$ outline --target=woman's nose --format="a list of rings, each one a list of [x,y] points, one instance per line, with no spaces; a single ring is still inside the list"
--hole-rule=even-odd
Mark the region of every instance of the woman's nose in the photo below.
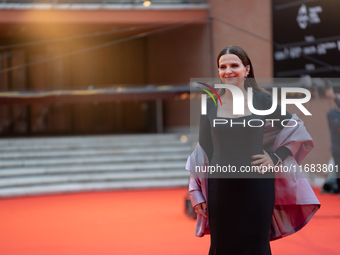
[[[230,67],[226,67],[225,73],[231,73],[231,68]]]

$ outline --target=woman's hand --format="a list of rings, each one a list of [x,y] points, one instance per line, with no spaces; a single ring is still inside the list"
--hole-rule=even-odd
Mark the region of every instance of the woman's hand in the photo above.
[[[252,157],[253,159],[258,158],[260,158],[259,159],[252,162],[252,165],[261,164],[259,167],[259,172],[260,174],[264,174],[269,168],[274,167],[274,164],[271,158],[267,152],[263,150],[264,154],[253,155]],[[262,166],[266,166],[266,169],[264,170],[262,170]]]
[[[206,214],[204,212],[208,211],[207,210],[207,207],[205,202],[198,204],[194,206],[194,208],[197,214],[205,218],[207,218]]]

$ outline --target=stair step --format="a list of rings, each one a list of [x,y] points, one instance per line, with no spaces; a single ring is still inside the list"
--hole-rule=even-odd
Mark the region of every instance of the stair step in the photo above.
[[[108,135],[86,136],[80,136],[76,137],[72,136],[68,137],[49,137],[27,138],[4,138],[0,140],[0,147],[13,145],[17,147],[21,145],[45,145],[46,143],[55,145],[62,144],[80,144],[103,143],[116,143],[114,142],[122,143],[126,142],[130,143],[147,142],[170,142],[179,141],[180,135],[176,134],[164,134],[160,135],[154,134],[145,134],[141,135]]]
[[[132,154],[143,153],[141,154],[148,153],[163,153],[180,152],[189,153],[189,146],[169,146],[167,147],[147,147],[142,150],[140,148],[108,149],[89,149],[67,150],[68,151],[63,150],[43,151],[45,150],[37,151],[33,151],[17,152],[19,151],[11,152],[0,152],[0,159],[25,159],[30,158],[59,157],[63,157],[86,156],[96,156],[111,155]]]
[[[74,174],[52,175],[46,175],[22,177],[10,178],[4,178],[0,179],[0,188],[5,187],[15,186],[32,185],[38,185],[56,183],[79,182],[113,181],[127,180],[150,179],[178,178],[189,178],[190,174],[182,169],[176,169],[178,170],[158,171],[142,171],[126,173],[121,172],[115,173],[88,173]]]
[[[64,193],[85,192],[91,191],[114,190],[141,189],[158,188],[163,188],[186,187],[190,181],[186,178],[186,179],[180,178],[182,179],[150,180],[129,181],[113,182],[104,182],[82,183],[52,184],[54,185],[43,185],[28,187],[16,187],[4,188],[0,189],[0,198],[12,197],[27,196],[37,195],[56,194]]]
[[[139,140],[137,141],[128,141],[114,142],[116,143],[110,142],[99,142],[99,141],[91,143],[74,143],[56,144],[50,143],[47,141],[43,144],[32,144],[26,143],[18,144],[14,146],[12,145],[8,145],[0,144],[0,152],[27,151],[51,150],[55,150],[57,149],[62,150],[71,149],[106,148],[113,148],[136,147],[142,148],[147,147],[170,146],[174,146],[183,145],[183,143],[179,141],[160,141],[156,142]]]
[[[49,174],[72,173],[76,173],[99,172],[118,172],[122,171],[124,172],[146,170],[157,170],[164,171],[162,170],[185,168],[185,162],[181,161],[174,161],[146,162],[142,164],[130,162],[126,163],[108,164],[97,164],[75,165],[65,165],[34,167],[14,168],[0,169],[0,177],[10,177],[28,175],[26,176],[35,175]]]
[[[54,165],[80,164],[97,163],[117,163],[126,161],[129,162],[142,162],[151,161],[174,160],[182,160],[186,159],[186,154],[170,153],[172,154],[158,155],[131,155],[109,156],[93,156],[70,158],[51,158],[37,159],[15,160],[0,160],[0,168],[16,167],[23,166],[31,166]]]

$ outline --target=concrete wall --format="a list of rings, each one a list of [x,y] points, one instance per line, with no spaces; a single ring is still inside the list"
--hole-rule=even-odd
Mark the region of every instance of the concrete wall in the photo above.
[[[260,39],[249,33],[253,33],[270,41],[272,38],[271,15],[271,0],[258,0],[254,1],[246,0],[210,0],[208,1],[211,6],[211,15],[215,18],[213,22],[214,42],[214,56],[217,56],[220,50],[229,45],[236,45],[244,48],[247,52],[252,62],[255,72],[255,77],[267,78],[272,76],[272,48],[271,43]],[[226,22],[225,24],[218,19]],[[232,26],[227,24],[232,24]]]

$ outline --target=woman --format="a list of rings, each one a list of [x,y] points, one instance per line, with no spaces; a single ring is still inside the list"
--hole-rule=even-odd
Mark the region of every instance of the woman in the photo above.
[[[336,125],[338,120],[338,114],[337,114],[340,108],[340,96],[339,94],[335,94],[333,88],[330,84],[330,81],[326,81],[326,85],[325,94],[328,98],[333,99],[335,103],[337,108],[335,108],[328,113],[328,118],[330,129],[331,134],[332,150],[332,154],[334,162],[335,167],[336,166],[340,165],[340,131],[338,127],[340,125]],[[336,173],[337,176],[337,180],[336,178],[337,187],[333,190],[336,192],[340,190],[340,171]]]
[[[243,116],[232,116],[232,93],[228,90],[222,89],[218,91],[221,99],[221,105],[215,105],[212,99],[207,99],[207,115],[201,115],[199,135],[199,142],[195,150],[188,160],[186,169],[192,172],[189,187],[189,193],[192,204],[198,215],[196,235],[211,234],[211,243],[209,255],[216,254],[248,255],[253,254],[264,255],[271,254],[269,240],[278,238],[297,230],[306,224],[306,219],[291,228],[292,224],[278,220],[282,212],[293,212],[291,208],[281,207],[275,213],[276,199],[275,189],[279,186],[285,186],[287,181],[282,181],[277,187],[274,177],[274,172],[264,172],[261,167],[271,167],[281,164],[289,156],[298,157],[299,161],[306,156],[306,149],[300,150],[300,144],[305,143],[305,148],[311,149],[313,145],[312,140],[300,122],[299,127],[283,131],[282,120],[293,118],[295,122],[297,117],[287,113],[282,117],[279,104],[273,113],[267,116],[258,116],[250,112],[247,102],[247,88],[252,86],[254,108],[260,110],[266,110],[271,108],[272,102],[271,96],[258,86],[254,78],[254,70],[248,55],[242,48],[235,46],[228,46],[220,52],[217,59],[217,64],[220,78],[223,83],[238,87],[243,92],[245,101],[245,112]],[[251,120],[280,119],[274,122],[276,131],[265,132],[265,127],[252,127],[248,125],[213,125],[213,119],[225,119],[229,123],[247,123]],[[194,173],[195,166],[233,166],[237,172],[209,173],[208,177]],[[313,205],[306,210],[300,218],[309,216],[315,213],[319,204],[315,196],[308,202]],[[240,173],[240,169],[252,166],[259,166],[259,172],[244,172]],[[292,138],[293,134],[298,132],[302,136]],[[273,150],[273,134],[276,142]],[[263,144],[264,140],[271,140],[267,144]],[[304,181],[302,186],[308,186]],[[297,209],[296,214],[302,211]],[[276,225],[273,227],[273,218]],[[264,133],[268,138],[264,139]],[[267,152],[263,149],[267,147]]]

